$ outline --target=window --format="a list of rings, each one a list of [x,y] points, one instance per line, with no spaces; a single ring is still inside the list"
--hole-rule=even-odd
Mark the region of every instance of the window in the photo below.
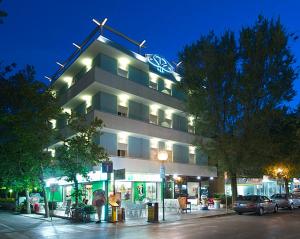
[[[126,157],[127,155],[127,154],[126,150],[118,150],[118,156],[121,157]]]
[[[172,126],[172,120],[171,119],[167,119],[165,118],[163,122],[162,121],[161,126],[171,128]]]
[[[158,149],[156,148],[151,148],[150,151],[150,160],[157,160],[158,158]]]
[[[149,117],[149,122],[152,124],[156,124],[157,126],[158,122],[158,116],[156,115],[150,114]]]
[[[126,144],[124,143],[118,143],[118,146],[117,155],[121,157],[127,157],[127,150],[128,152],[127,146],[127,142]]]
[[[195,154],[191,154],[190,152],[189,157],[189,164],[195,164],[196,162]]]
[[[128,115],[128,108],[127,107],[118,105],[118,115],[123,117],[127,117]]]
[[[158,85],[157,82],[149,81],[149,87],[156,90],[158,89]]]
[[[118,68],[117,72],[119,76],[123,77],[128,78],[128,70],[124,69]]]
[[[188,132],[194,134],[195,134],[195,127],[191,125],[188,125]]]

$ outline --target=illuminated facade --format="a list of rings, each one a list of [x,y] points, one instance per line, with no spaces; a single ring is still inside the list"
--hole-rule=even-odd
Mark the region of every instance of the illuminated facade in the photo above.
[[[141,55],[131,51],[111,41],[101,35],[81,52],[78,56],[69,66],[65,66],[62,73],[53,83],[53,88],[65,112],[74,111],[79,114],[87,114],[87,119],[100,118],[104,121],[103,133],[96,138],[96,142],[105,148],[113,162],[114,169],[125,169],[126,173],[124,180],[115,180],[115,190],[122,193],[122,199],[133,202],[141,200],[160,201],[161,190],[160,163],[157,157],[160,150],[166,150],[169,158],[165,164],[168,177],[167,197],[173,198],[184,192],[193,196],[197,196],[197,177],[208,178],[217,176],[217,168],[208,166],[208,159],[192,145],[196,138],[193,122],[193,118],[184,112],[184,96],[176,87],[176,82],[180,81],[180,77],[174,70],[173,66],[166,60],[158,55]],[[98,174],[93,176],[92,183],[82,181],[83,189],[91,191],[98,187],[104,187],[103,181],[106,180],[106,175],[98,171]],[[64,195],[71,191],[71,186],[63,186],[68,183],[60,181],[62,193],[58,200],[64,200]],[[67,125],[63,117],[52,123],[60,131]],[[175,174],[183,180],[177,184]],[[56,145],[51,145],[50,150],[55,151]],[[109,191],[112,191],[112,182]]]

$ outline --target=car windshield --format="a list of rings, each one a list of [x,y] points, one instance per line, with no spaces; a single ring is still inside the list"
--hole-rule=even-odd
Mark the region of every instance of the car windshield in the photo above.
[[[239,196],[237,199],[241,201],[258,201],[259,200],[259,196],[253,195],[250,195],[246,196]]]

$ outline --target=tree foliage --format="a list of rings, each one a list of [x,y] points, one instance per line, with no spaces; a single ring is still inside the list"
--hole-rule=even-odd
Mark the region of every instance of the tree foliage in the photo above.
[[[63,145],[56,148],[56,155],[57,161],[61,170],[63,171],[63,175],[66,176],[68,181],[74,181],[74,188],[75,204],[78,205],[78,199],[80,195],[80,191],[78,187],[78,174],[85,178],[88,178],[88,174],[92,169],[92,167],[98,165],[100,162],[109,160],[108,155],[103,148],[94,142],[94,137],[100,133],[99,130],[103,127],[103,123],[101,119],[96,118],[92,121],[89,124],[85,116],[77,116],[74,114],[68,116],[68,124],[69,128],[74,135],[70,137],[69,136],[63,137]]]
[[[45,84],[35,80],[35,72],[32,66],[28,66],[23,70],[15,71],[15,65],[11,65],[1,70],[0,75],[0,167],[0,173],[3,183],[27,190],[39,183],[43,183],[43,168],[50,164],[50,158],[45,150],[51,139],[53,132],[49,119],[55,118],[60,109],[56,106],[56,101],[51,92]]]
[[[283,103],[291,100],[295,93],[292,87],[294,81],[297,76],[293,66],[295,59],[288,46],[289,36],[279,20],[269,20],[260,16],[254,25],[249,27],[243,27],[237,37],[233,32],[227,31],[219,37],[212,33],[202,37],[196,42],[188,46],[180,53],[180,57],[183,62],[183,78],[179,86],[187,93],[187,107],[189,112],[195,116],[195,123],[197,132],[212,140],[196,142],[211,158],[216,160],[220,168],[228,172],[232,179],[232,187],[233,199],[236,195],[236,176],[258,176],[262,174],[264,168],[270,160],[272,153],[270,146],[270,130],[272,119],[278,115],[283,109]]]

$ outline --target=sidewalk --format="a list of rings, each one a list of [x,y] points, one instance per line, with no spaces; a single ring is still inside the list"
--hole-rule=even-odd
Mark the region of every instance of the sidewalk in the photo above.
[[[166,212],[165,215],[165,221],[162,220],[162,212],[160,212],[159,217],[159,223],[168,223],[178,221],[196,219],[215,217],[219,217],[223,216],[232,215],[236,213],[230,209],[226,214],[226,209],[213,209],[205,210],[194,211],[186,213]],[[72,223],[68,218],[64,217],[57,217],[57,216],[50,218],[44,218],[44,215],[40,214],[21,214],[21,216],[28,217],[40,220],[42,220],[56,224],[72,224]],[[126,219],[125,222],[110,223],[106,222],[101,223],[101,225],[105,225],[109,226],[110,225],[127,226],[144,226],[153,224],[154,223],[149,223],[147,222],[147,218],[143,217],[144,218],[134,219]],[[80,224],[88,226],[89,225],[94,225],[94,221],[89,223],[77,223],[75,224]]]

